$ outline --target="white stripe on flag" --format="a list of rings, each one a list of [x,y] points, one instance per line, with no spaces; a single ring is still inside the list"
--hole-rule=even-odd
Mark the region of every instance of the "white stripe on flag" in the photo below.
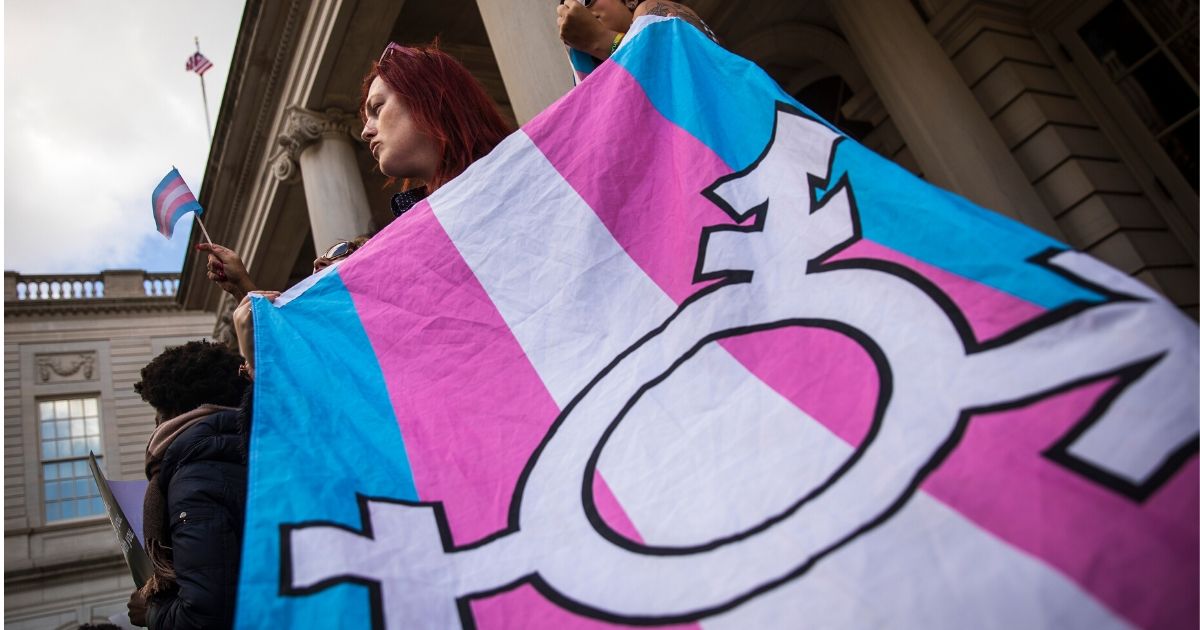
[[[492,151],[498,158],[474,163],[471,177],[461,177],[429,198],[435,214],[508,323],[561,410],[615,356],[675,311],[676,305],[637,268],[582,199],[562,178],[524,133],[517,132]],[[485,182],[491,187],[483,191],[465,183]],[[521,179],[507,175],[522,172]],[[497,233],[506,237],[498,244]]]
[[[163,197],[160,203],[156,209],[156,212],[160,218],[160,222],[164,225],[171,219],[167,214],[167,210],[174,202],[183,197],[192,195],[189,188],[180,178],[169,193]]]
[[[464,176],[429,198],[435,214],[499,310],[559,407],[564,406],[612,359],[674,312],[677,307],[625,252],[593,212],[524,134],[518,131]],[[759,522],[764,510],[779,509],[846,459],[852,448],[761,381],[718,345],[702,349],[703,388],[688,388],[687,367],[649,392],[624,421],[637,430],[615,432],[600,458],[600,472],[642,537],[650,544],[694,543]],[[803,619],[805,627],[1034,627],[1078,621],[1078,627],[1121,627],[1123,623],[1054,569],[995,537],[920,491],[891,521],[823,559],[806,575],[725,614],[703,620],[708,628],[775,627],[784,619]],[[754,447],[754,462],[728,456]]]

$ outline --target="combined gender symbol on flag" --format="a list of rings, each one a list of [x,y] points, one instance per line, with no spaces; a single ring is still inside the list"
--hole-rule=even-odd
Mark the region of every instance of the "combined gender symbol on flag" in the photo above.
[[[244,546],[236,615],[238,627],[559,629],[644,628],[1197,628],[1199,586],[1198,327],[1177,308],[1136,280],[1056,240],[929,184],[840,132],[786,93],[759,67],[724,50],[680,19],[640,17],[620,48],[575,88],[350,256],[270,302],[254,299],[256,368]]]
[[[152,194],[152,208],[156,229],[165,237],[169,239],[172,237],[174,226],[178,219],[188,212],[194,212],[197,217],[203,215],[203,209],[176,168],[173,169],[163,178]]]
[[[187,59],[185,70],[195,72],[200,75],[203,75],[207,70],[211,68],[213,64],[203,55],[198,50]]]

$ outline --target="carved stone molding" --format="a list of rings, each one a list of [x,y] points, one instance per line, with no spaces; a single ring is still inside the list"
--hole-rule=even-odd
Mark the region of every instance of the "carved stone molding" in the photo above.
[[[271,169],[274,176],[282,181],[294,181],[301,171],[298,162],[301,154],[305,149],[327,137],[351,137],[357,121],[355,117],[336,108],[327,109],[324,113],[316,112],[297,106],[288,107],[284,130],[276,140],[281,150],[271,161]]]
[[[232,313],[235,307],[235,301],[231,299],[227,299],[223,298],[218,308],[217,317],[212,337],[216,341],[223,343],[235,351],[239,351],[236,334],[232,322]]]
[[[5,319],[39,317],[66,317],[180,312],[182,308],[173,297],[148,297],[146,298],[133,298],[74,300],[36,300],[12,302],[5,302],[4,313]]]
[[[97,380],[95,352],[50,354],[36,356],[37,380],[38,384],[65,382],[83,382]]]

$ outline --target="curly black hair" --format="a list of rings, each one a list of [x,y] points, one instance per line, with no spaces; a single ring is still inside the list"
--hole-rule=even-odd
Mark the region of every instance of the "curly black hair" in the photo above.
[[[238,374],[243,358],[223,344],[206,341],[193,341],[164,351],[141,370],[141,381],[134,384],[134,391],[159,412],[161,419],[169,419],[207,403],[235,407],[240,403],[248,382]]]

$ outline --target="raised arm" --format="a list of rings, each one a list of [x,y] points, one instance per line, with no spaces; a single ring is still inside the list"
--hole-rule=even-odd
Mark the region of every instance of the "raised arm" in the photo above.
[[[201,243],[196,246],[197,250],[208,254],[207,258],[206,269],[208,279],[238,300],[244,298],[246,294],[258,289],[250,279],[245,265],[236,252],[220,245],[207,243]]]

